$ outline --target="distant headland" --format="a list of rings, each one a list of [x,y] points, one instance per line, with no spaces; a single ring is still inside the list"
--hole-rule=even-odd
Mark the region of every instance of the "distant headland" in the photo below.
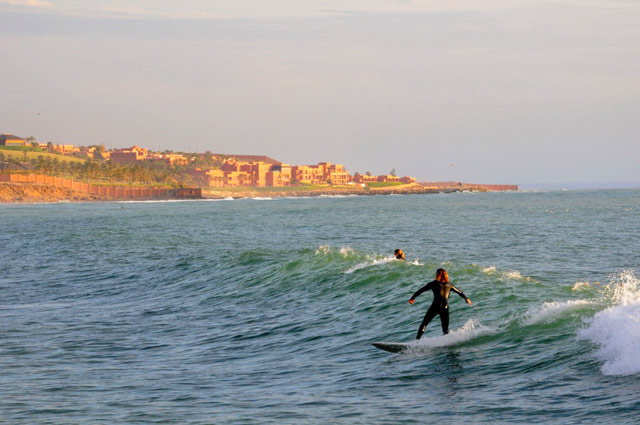
[[[518,191],[518,185],[492,185],[455,182],[418,182],[411,176],[397,176],[394,169],[388,174],[374,176],[370,172],[352,174],[341,164],[322,162],[311,165],[291,165],[263,155],[222,154],[209,152],[191,153],[168,151],[155,152],[136,145],[129,148],[107,150],[104,145],[78,146],[36,142],[33,137],[22,138],[11,134],[0,134],[0,202],[47,202],[65,200],[174,199],[319,196],[326,195],[362,195],[430,193],[460,191]]]

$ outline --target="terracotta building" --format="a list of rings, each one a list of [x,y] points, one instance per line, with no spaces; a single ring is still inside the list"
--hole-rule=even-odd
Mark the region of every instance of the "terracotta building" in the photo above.
[[[230,172],[226,172],[224,175],[224,182],[226,187],[247,187],[251,186],[251,177],[248,173],[239,171],[234,171]]]
[[[390,175],[381,175],[377,176],[377,182],[399,182],[400,180],[400,178],[396,176]]]
[[[272,166],[270,171],[266,175],[266,185],[273,187],[287,187],[291,185],[291,174],[292,176],[291,166],[287,164],[281,164]]]
[[[377,182],[377,177],[375,176],[357,174],[353,179],[353,182],[361,184],[362,183],[366,183]]]
[[[225,187],[225,173],[221,170],[210,170],[206,172],[208,184],[209,186],[219,188]]]
[[[267,187],[267,174],[273,165],[262,162],[252,162],[250,163],[240,163],[239,167],[239,171],[247,173],[251,178],[251,186],[260,187]]]
[[[147,149],[138,146],[134,146],[129,148],[113,150],[110,156],[110,160],[114,163],[125,164],[129,164],[144,160],[147,156]]]
[[[189,159],[185,156],[181,154],[169,154],[155,153],[150,156],[151,157],[145,158],[150,161],[165,163],[170,166],[179,165],[185,165],[189,163]]]
[[[333,184],[344,184],[349,183],[352,179],[351,175],[347,172],[341,164],[332,164],[328,162],[322,162],[315,165],[302,165],[292,167],[292,177],[297,183],[310,184],[321,184],[329,181]]]

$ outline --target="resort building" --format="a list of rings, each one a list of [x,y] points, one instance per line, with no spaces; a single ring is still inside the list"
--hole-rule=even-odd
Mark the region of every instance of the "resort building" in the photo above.
[[[170,154],[154,153],[149,156],[150,157],[144,158],[149,161],[165,163],[170,166],[179,165],[185,165],[189,163],[189,159],[185,156],[181,154]]]
[[[281,164],[272,166],[270,171],[266,175],[266,185],[272,187],[287,187],[291,185],[291,166],[288,164]]]
[[[25,139],[19,137],[11,134],[0,134],[0,146],[24,146],[26,143]]]
[[[234,171],[230,172],[226,172],[224,175],[224,181],[225,187],[247,187],[251,186],[251,177],[248,173],[240,171]]]
[[[396,176],[392,175],[378,175],[376,181],[379,182],[399,182],[400,180],[400,178]]]
[[[299,166],[292,166],[292,178],[296,183],[303,184],[317,184],[323,181],[323,174],[321,170],[316,166],[311,166],[301,165]]]
[[[278,165],[281,163],[274,159],[267,156],[261,155],[247,155],[225,154],[211,154],[213,158],[217,158],[221,159],[232,160],[238,162],[250,163],[253,162],[263,162],[272,165]]]
[[[221,188],[225,187],[225,175],[224,171],[220,170],[210,170],[205,173],[207,178],[208,186],[212,187]]]
[[[366,175],[356,174],[353,179],[353,183],[364,184],[373,182],[377,182],[377,178],[376,176]]]
[[[131,164],[140,161],[144,160],[147,156],[148,150],[134,145],[132,148],[118,149],[112,151],[110,156],[110,160],[114,163],[121,164]]]

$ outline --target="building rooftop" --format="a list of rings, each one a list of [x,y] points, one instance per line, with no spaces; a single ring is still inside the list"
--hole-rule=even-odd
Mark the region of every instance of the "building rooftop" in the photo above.
[[[211,154],[218,157],[233,158],[241,161],[248,162],[262,162],[273,165],[280,165],[281,162],[267,156],[261,155],[245,155],[227,154],[215,153]]]
[[[8,140],[26,140],[24,139],[19,137],[11,134],[6,134],[2,133],[4,134],[0,134],[0,139],[1,141]]]

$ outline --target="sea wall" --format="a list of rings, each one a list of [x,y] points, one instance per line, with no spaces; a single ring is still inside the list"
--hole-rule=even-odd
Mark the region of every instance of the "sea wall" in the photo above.
[[[138,199],[142,200],[165,199],[198,199],[202,198],[202,192],[200,188],[178,188],[174,189],[137,186],[103,186],[86,183],[64,178],[48,176],[40,174],[4,174],[0,176],[0,182],[19,183],[29,183],[47,185],[70,189],[78,192],[95,195],[109,199]]]

